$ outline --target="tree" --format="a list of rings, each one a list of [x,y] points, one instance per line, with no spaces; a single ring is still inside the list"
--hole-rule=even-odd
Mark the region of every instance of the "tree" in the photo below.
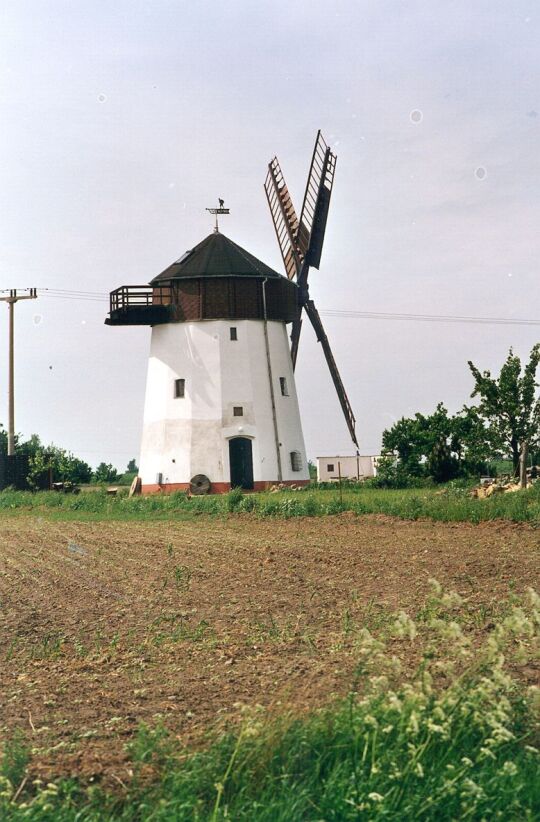
[[[92,469],[86,462],[76,457],[71,453],[54,445],[43,446],[37,436],[33,435],[27,443],[21,443],[20,452],[30,455],[30,468],[28,478],[30,486],[35,489],[43,486],[43,479],[51,470],[53,480],[78,484],[90,482],[92,477]]]
[[[135,458],[132,458],[128,463],[126,470],[127,473],[138,473],[138,466],[137,466]]]
[[[94,480],[99,483],[100,482],[105,482],[105,483],[117,481],[119,475],[115,468],[110,464],[106,464],[102,461],[98,466],[94,474]]]
[[[510,350],[508,356],[502,367],[498,378],[492,378],[490,371],[481,372],[470,360],[468,364],[475,380],[475,387],[471,397],[479,396],[480,400],[477,410],[485,424],[491,446],[495,449],[510,453],[515,474],[519,469],[520,459],[523,449],[532,451],[540,449],[540,397],[536,397],[536,372],[540,359],[540,342],[532,348],[529,360],[522,373],[521,359]]]
[[[483,422],[474,408],[464,408],[457,414],[451,417],[443,404],[439,403],[432,415],[425,415],[418,413],[412,418],[402,418],[394,426],[383,433],[383,449],[398,456],[398,463],[386,466],[387,472],[399,482],[406,476],[410,478],[430,477],[437,482],[445,482],[460,476],[465,476],[482,471],[489,456],[489,447]]]
[[[45,446],[38,435],[32,434],[28,440],[23,440],[20,435],[16,435],[15,440],[17,454],[29,456],[29,471],[27,479],[30,487],[34,489],[47,487],[49,471],[52,471],[53,479],[59,481],[67,481],[77,484],[90,482],[92,477],[92,469],[86,462],[76,457],[71,453],[54,445]],[[0,454],[7,454],[7,433],[0,423]]]

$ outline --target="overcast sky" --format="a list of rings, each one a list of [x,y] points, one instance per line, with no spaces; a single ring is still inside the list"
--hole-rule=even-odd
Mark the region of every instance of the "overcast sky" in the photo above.
[[[174,1],[78,2],[3,0],[0,9],[0,288],[31,286],[105,293],[123,284],[143,284],[211,232],[212,224],[204,209],[223,196],[232,213],[221,228],[230,238],[278,270],[283,268],[262,186],[268,161],[276,153],[299,210],[317,128],[339,156],[321,268],[310,273],[311,294],[322,314],[325,309],[488,316],[539,319],[540,183],[540,7],[533,2],[482,0],[332,2]],[[150,328],[106,328],[107,302],[42,298],[16,306],[16,429],[70,449],[94,465],[103,460],[122,468],[139,450]],[[473,386],[466,360],[497,372],[511,344],[524,358],[540,336],[540,327],[429,323],[322,317],[355,412],[362,454],[379,452],[381,431],[403,415],[431,411],[440,400],[454,412],[467,401]],[[311,328],[305,324],[300,344],[297,382],[308,456],[354,453],[326,365]],[[0,304],[0,421],[7,422],[7,306]]]

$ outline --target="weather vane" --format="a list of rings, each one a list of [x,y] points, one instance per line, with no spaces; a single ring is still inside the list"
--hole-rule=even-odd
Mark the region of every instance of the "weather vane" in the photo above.
[[[208,212],[216,216],[215,225],[214,229],[215,233],[219,233],[218,216],[216,215],[227,215],[231,212],[228,208],[224,208],[224,201],[222,198],[218,198],[219,206],[218,208],[205,208]]]

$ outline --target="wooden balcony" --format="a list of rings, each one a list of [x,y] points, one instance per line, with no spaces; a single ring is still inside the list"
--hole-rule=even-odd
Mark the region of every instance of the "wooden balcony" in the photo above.
[[[172,288],[170,284],[153,286],[145,285],[129,285],[120,287],[110,293],[110,312],[104,323],[109,325],[152,325],[169,322],[171,318],[170,309],[172,301]]]

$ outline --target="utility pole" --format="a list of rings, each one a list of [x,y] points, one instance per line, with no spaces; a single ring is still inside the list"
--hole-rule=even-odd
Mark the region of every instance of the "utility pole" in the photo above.
[[[15,452],[15,434],[14,411],[14,307],[16,302],[20,300],[33,299],[37,298],[37,288],[23,289],[29,292],[28,294],[19,295],[16,289],[11,289],[8,296],[0,297],[0,301],[8,302],[9,316],[9,361],[8,394],[9,409],[8,418],[8,456],[14,456]]]

